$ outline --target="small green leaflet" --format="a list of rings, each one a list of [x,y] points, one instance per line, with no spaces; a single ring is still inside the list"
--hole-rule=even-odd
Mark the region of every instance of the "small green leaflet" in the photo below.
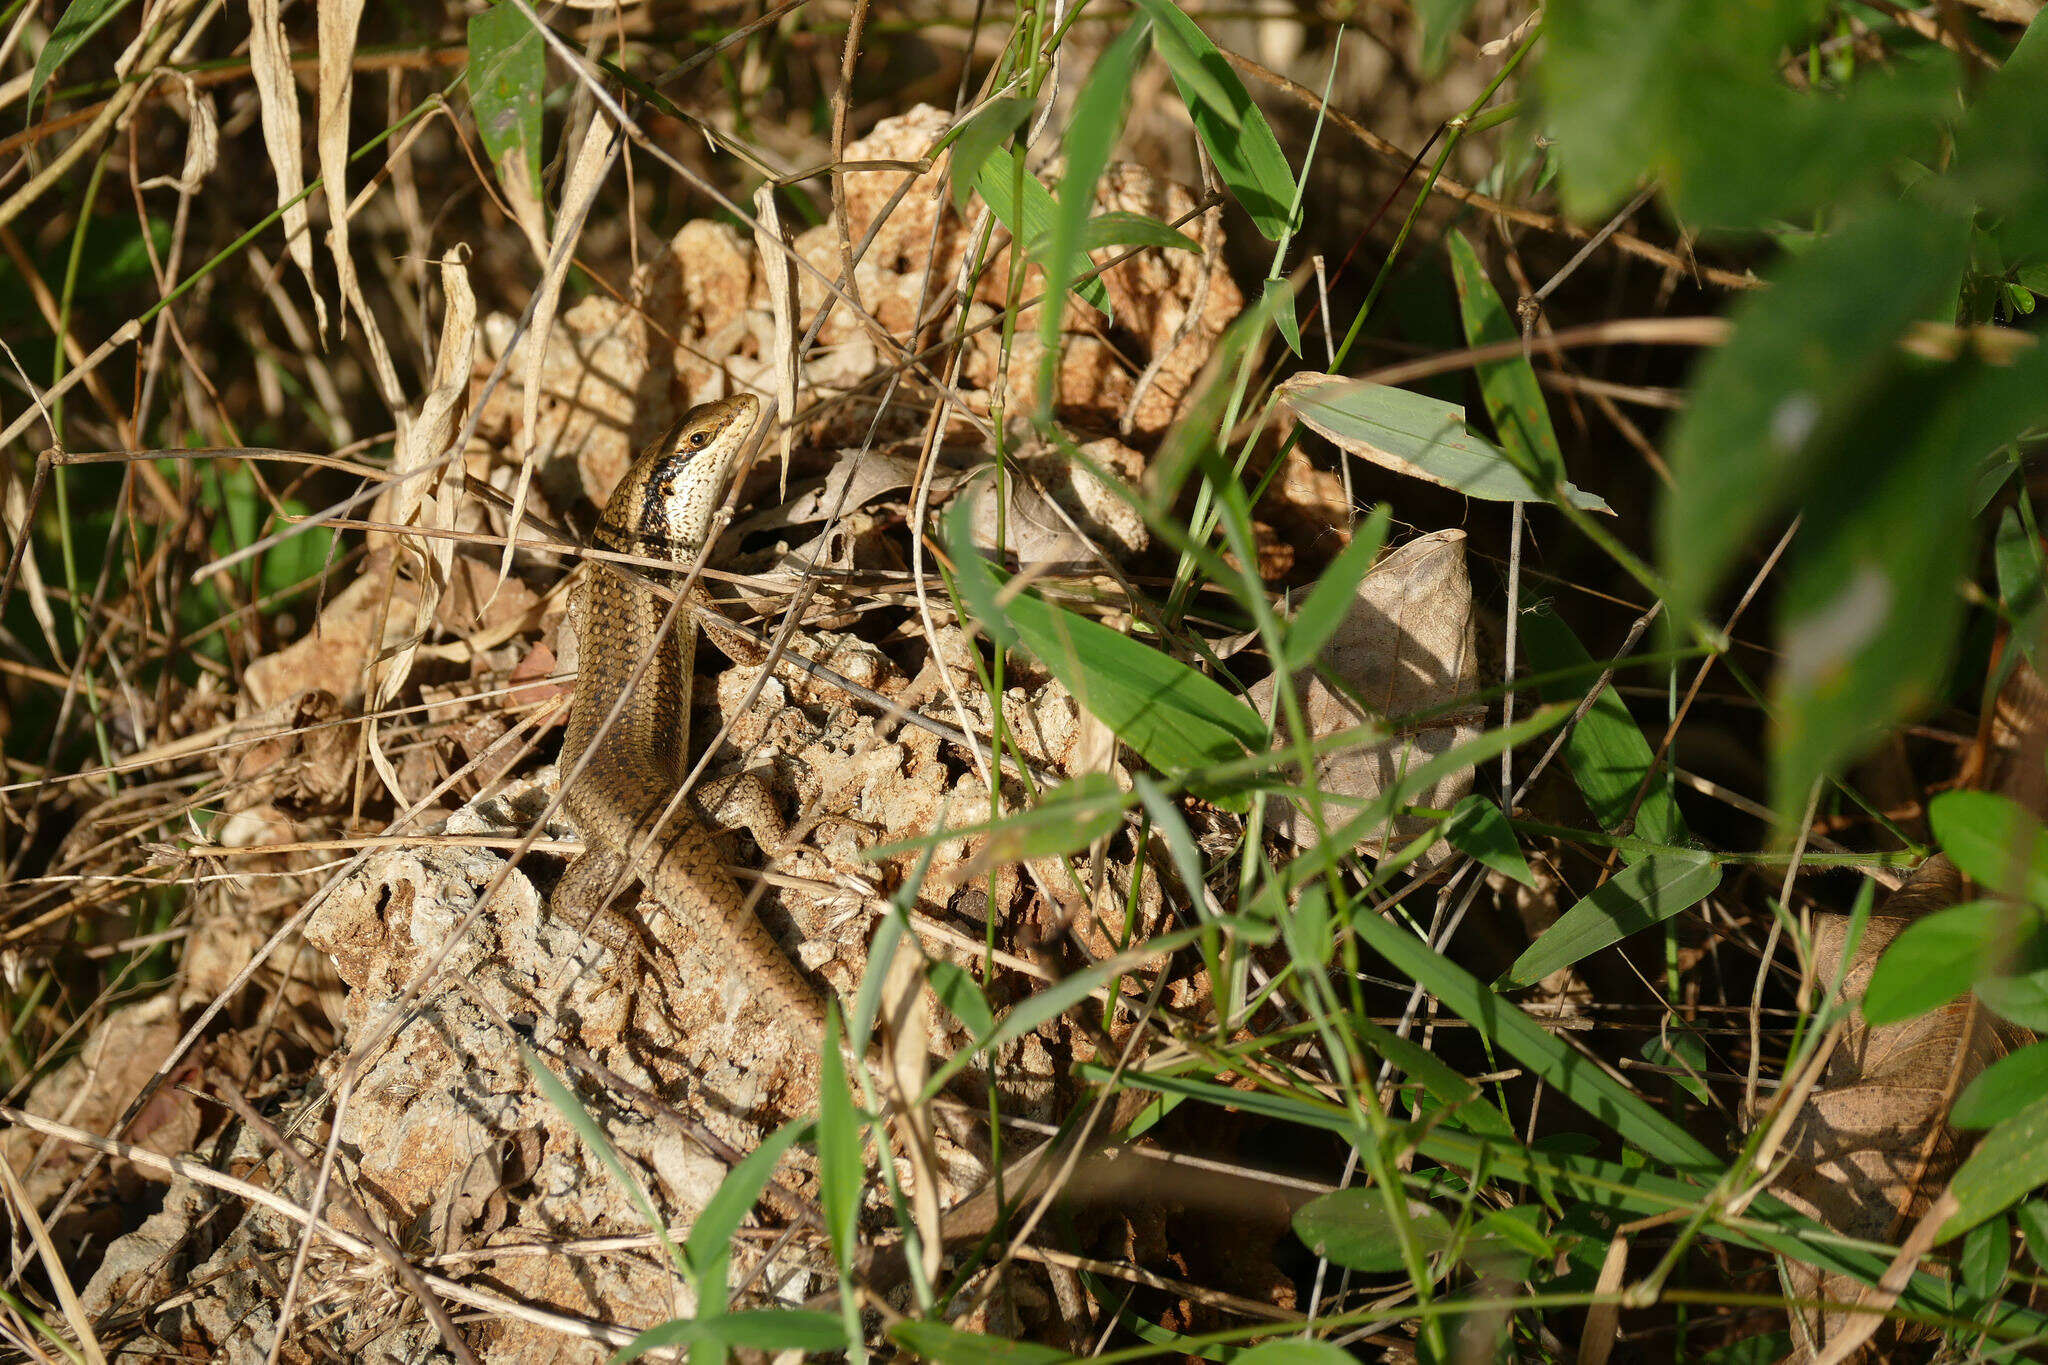
[[[1957,1205],[1938,1235],[1941,1242],[1958,1236],[2025,1197],[2048,1180],[2048,1096],[2044,1096],[1992,1129],[1953,1178],[1948,1192]]]
[[[1270,311],[1278,330],[1294,355],[1303,356],[1303,344],[1292,285],[1286,280],[1269,278],[1264,283],[1262,290],[1262,306]]]
[[[1994,1062],[1966,1087],[1951,1111],[1950,1122],[1960,1128],[1989,1128],[2015,1115],[2048,1094],[2048,1043],[2036,1042]]]
[[[1969,991],[1989,969],[1993,946],[2012,925],[2018,908],[2000,902],[1979,900],[1950,907],[1912,922],[1889,944],[1872,973],[1861,1005],[1868,1023],[1875,1027],[1918,1017]]]
[[[1363,1186],[1336,1190],[1310,1201],[1297,1210],[1291,1222],[1296,1236],[1311,1252],[1337,1265],[1366,1274],[1400,1273],[1404,1264],[1385,1196],[1378,1188]],[[1409,1226],[1427,1256],[1441,1251],[1451,1238],[1451,1227],[1443,1215],[1423,1202],[1411,1200],[1407,1209]]]

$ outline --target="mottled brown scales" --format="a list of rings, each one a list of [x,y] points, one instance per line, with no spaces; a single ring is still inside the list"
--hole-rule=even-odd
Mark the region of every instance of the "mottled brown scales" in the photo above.
[[[619,566],[592,560],[571,599],[570,616],[581,658],[559,766],[568,784],[564,805],[590,850],[571,868],[554,900],[559,912],[607,898],[628,871],[671,913],[693,924],[756,992],[795,1014],[816,1034],[825,1026],[824,1000],[756,916],[689,801],[672,802],[688,770],[688,737],[696,630],[685,608],[657,644],[670,601]],[[604,509],[595,538],[602,549],[673,561],[676,585],[704,545],[734,462],[757,420],[760,403],[749,393],[695,407],[637,459]]]

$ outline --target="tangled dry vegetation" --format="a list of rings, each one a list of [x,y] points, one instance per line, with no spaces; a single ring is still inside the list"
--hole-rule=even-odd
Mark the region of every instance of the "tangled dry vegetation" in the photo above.
[[[7,337],[40,339],[7,424],[0,632],[0,966],[6,970],[6,1197],[16,1237],[0,1319],[25,1358],[601,1360],[652,1327],[669,1349],[844,1350],[1195,1353],[1330,1322],[1331,1358],[1547,1357],[1726,1346],[1771,1330],[1819,1354],[1870,1279],[1740,1222],[1757,1189],[1704,1172],[1661,1213],[1513,1196],[1635,1145],[1699,1119],[1770,1138],[1740,1150],[1789,1208],[1880,1248],[1940,1227],[1938,1194],[1962,1152],[1946,1110],[1967,1079],[2028,1037],[1964,1004],[1888,1032],[1836,1014],[1823,1049],[1794,1030],[1842,957],[1849,896],[1779,855],[1658,865],[1708,908],[1639,954],[1546,963],[1523,950],[1609,876],[1628,837],[1691,848],[1631,777],[1607,810],[1577,736],[1614,726],[1647,745],[1569,630],[1508,640],[1513,585],[1596,604],[1601,655],[1627,653],[1654,614],[1575,546],[1525,550],[1521,522],[1350,432],[1302,381],[1254,404],[1285,366],[1271,301],[1298,291],[1312,358],[1367,294],[1356,261],[1461,223],[1516,289],[1584,269],[1541,325],[1567,327],[1619,299],[1662,313],[1601,340],[1652,344],[1622,380],[1552,355],[1540,375],[1588,453],[1572,472],[1635,541],[1662,467],[1654,441],[1680,372],[1654,348],[1718,343],[1725,300],[1757,283],[1741,253],[1705,259],[1649,216],[1596,238],[1520,192],[1476,136],[1419,183],[1411,153],[1492,88],[1502,49],[1461,42],[1447,71],[1423,75],[1404,15],[1368,16],[1317,125],[1332,30],[1309,12],[1213,27],[1302,165],[1311,266],[1261,293],[1262,250],[1153,61],[1085,212],[1177,232],[1096,245],[1048,332],[1045,222],[1013,238],[997,172],[953,174],[1013,33],[962,5],[905,19],[864,5],[463,7],[363,18],[356,7],[162,0],[117,17],[46,86],[27,47],[59,6],[13,7],[4,98],[31,104],[0,207]],[[767,668],[699,653],[700,800],[715,817],[727,783],[764,780],[795,842],[732,830],[724,843],[773,933],[879,1050],[848,1064],[692,936],[614,943],[548,907],[579,831],[551,814],[577,647],[565,610],[589,526],[636,452],[692,405],[747,390],[772,406],[704,573],[724,636],[770,650]],[[2035,676],[2020,664],[1980,735],[1949,715],[1883,754],[1858,780],[1922,839],[1920,768],[2043,809]],[[1268,725],[1298,703],[1309,740],[1285,758],[1161,774],[1174,737],[1133,738],[1130,695],[1219,677]],[[1287,867],[1329,870],[1458,944],[1458,981],[1510,982],[1540,1043],[1506,1051],[1450,997]],[[1759,848],[1755,719],[1738,704],[1680,744],[1704,839]],[[1469,368],[1439,257],[1388,295],[1404,322],[1366,338],[1388,384]],[[1061,185],[1061,128],[1121,21],[1061,28],[1063,72],[1001,130],[1029,148],[1007,190]],[[1851,996],[1906,915],[1962,898],[1954,865],[1872,855],[1865,871],[1897,896],[1847,960]],[[495,23],[515,25],[499,77],[545,71],[525,144],[472,105]],[[1475,1172],[1424,1146],[1451,1113],[1563,1164]],[[1894,850],[1859,817],[1801,831],[1798,857]],[[1298,1216],[1353,1181],[1415,1200],[1406,1216],[1323,1202],[1334,1223]],[[1622,1295],[1666,1249],[1712,1292]],[[1272,620],[1322,612],[1320,649],[1275,662]],[[1073,622],[1139,641],[1181,673],[1136,672]],[[1467,29],[1520,42],[1520,8],[1478,4]],[[1365,1228],[1400,1253],[1354,1261],[1321,1234]],[[1707,1206],[1753,1239],[1690,1240]],[[1458,1285],[1462,1328],[1423,1310]],[[1165,727],[1223,722],[1191,701]],[[1517,705],[1492,682],[1542,674]]]

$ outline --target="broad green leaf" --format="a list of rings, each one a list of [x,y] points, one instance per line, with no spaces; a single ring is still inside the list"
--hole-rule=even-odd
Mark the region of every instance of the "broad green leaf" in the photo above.
[[[1044,1345],[1008,1338],[968,1332],[942,1323],[914,1320],[894,1322],[887,1331],[892,1341],[921,1358],[943,1365],[1060,1365],[1073,1359],[1068,1353]]]
[[[1965,1089],[1951,1110],[1950,1121],[1955,1127],[1975,1129],[1992,1127],[2048,1096],[2048,1042],[2037,1042],[2003,1057],[1984,1070]]]
[[[1958,1206],[1941,1228],[1940,1241],[1958,1236],[2021,1200],[2048,1181],[2048,1096],[2043,1097],[1993,1128],[1956,1173],[1948,1190]]]
[[[1974,901],[1944,909],[1912,923],[1891,942],[1873,971],[1861,1005],[1869,1024],[1879,1026],[1918,1017],[1969,991],[1990,967],[1993,945],[2014,919],[2014,907],[1995,901]]]
[[[1046,276],[1046,299],[1040,310],[1041,363],[1039,381],[1039,404],[1049,415],[1061,363],[1060,331],[1068,286],[1088,268],[1087,253],[1097,247],[1122,244],[1113,224],[1090,218],[1096,187],[1123,126],[1134,72],[1148,41],[1151,25],[1141,19],[1127,28],[1098,57],[1078,97],[1063,140],[1065,164],[1051,229],[1041,239],[1027,240],[1026,253],[1041,264]],[[1104,217],[1140,218],[1134,213]],[[1161,230],[1166,225],[1142,220]]]
[[[1384,503],[1377,506],[1369,519],[1354,531],[1352,540],[1322,572],[1286,628],[1283,666],[1291,673],[1310,667],[1356,604],[1358,590],[1379,555],[1391,524],[1391,509]]]
[[[2014,1212],[2014,1219],[2025,1238],[2029,1255],[2038,1269],[2048,1273],[2048,1202],[2034,1200],[2020,1205]]]
[[[1024,171],[1019,182],[1016,159],[1008,148],[997,146],[990,148],[975,179],[975,187],[1000,222],[1021,242],[1049,239],[1055,222],[1056,206],[1048,189],[1034,176]],[[1086,301],[1107,315],[1112,311],[1106,289],[1099,279],[1091,279],[1074,290]]]
[[[1483,400],[1506,452],[1539,490],[1556,484],[1564,478],[1564,461],[1535,371],[1526,357],[1518,356],[1476,365]],[[1474,347],[1516,339],[1518,332],[1488,278],[1480,258],[1462,233],[1454,230],[1446,237],[1467,344]]]
[[[1976,984],[1976,996],[1985,1007],[2006,1020],[2037,1033],[2048,1032],[2048,969],[2043,960],[2048,954],[2048,944],[2037,931],[2023,934],[2017,943],[2009,942],[1997,944],[1997,951],[2021,960],[2007,962],[2002,970],[1985,975]]]
[[[1024,593],[999,602],[992,571],[972,544],[969,498],[961,497],[948,517],[949,544],[963,598],[996,639],[1009,632],[1043,662],[1076,699],[1140,756],[1171,777],[1187,777],[1212,764],[1262,750],[1268,741],[1265,727],[1248,704],[1205,675],[1159,649]]]
[[[1938,794],[1929,805],[1929,820],[1936,840],[1960,869],[1981,886],[2048,909],[2048,832],[2040,821],[2008,798],[1992,792],[1956,791]]]
[[[1569,735],[1562,755],[1576,784],[1604,832],[1617,833],[1633,817],[1632,833],[1650,842],[1671,846],[1688,844],[1690,835],[1663,771],[1644,788],[1652,769],[1653,751],[1620,695],[1609,685]],[[1564,623],[1552,614],[1524,609],[1519,624],[1521,641],[1532,669],[1541,674],[1583,669],[1580,681],[1543,683],[1538,692],[1546,702],[1578,704],[1593,683],[1592,658]]]
[[[1956,66],[1946,61],[1866,63],[1848,88],[1791,89],[1779,69],[1784,47],[1813,32],[1814,7],[1806,0],[1762,0],[1717,13],[1710,25],[1684,0],[1563,0],[1545,8],[1545,52],[1536,74],[1568,214],[1597,220],[1647,177],[1663,182],[1681,220],[1707,228],[1758,228],[1848,200],[1859,184],[1886,184],[1896,163],[1928,146],[1955,102]]]
[[[614,1365],[623,1365],[656,1350],[703,1344],[765,1352],[796,1351],[811,1356],[846,1350],[848,1342],[845,1326],[837,1315],[812,1310],[784,1308],[702,1316],[666,1322],[642,1332],[610,1358]]]
[[[1533,72],[1543,99],[1543,116],[1560,169],[1559,184],[1567,214],[1588,220],[1609,211],[1649,173],[1663,144],[1668,116],[1664,94],[1666,53],[1693,35],[1683,7],[1672,3],[1636,3],[1632,0],[1565,0],[1545,7],[1546,51]]]
[[[728,1299],[727,1268],[732,1237],[760,1197],[787,1151],[812,1132],[812,1120],[800,1119],[782,1125],[729,1171],[693,1223],[682,1253],[698,1298],[699,1312],[722,1314]]]
[[[1317,1197],[1297,1210],[1291,1222],[1296,1236],[1311,1252],[1340,1266],[1366,1274],[1397,1274],[1405,1265],[1384,1194],[1374,1187],[1350,1187]],[[1410,1199],[1407,1206],[1409,1226],[1427,1256],[1441,1251],[1451,1238],[1451,1227],[1446,1218],[1426,1203]]]
[[[543,139],[542,104],[545,93],[544,45],[541,36],[516,5],[500,0],[471,18],[468,25],[470,63],[467,78],[478,133],[501,179],[523,178],[534,202],[540,201]]]
[[[1533,872],[1520,849],[1512,827],[1498,806],[1479,793],[1472,793],[1460,801],[1443,827],[1443,835],[1455,848],[1483,865],[1530,887],[1536,884]]]
[[[130,0],[72,0],[50,31],[49,36],[36,59],[25,106],[28,116],[33,117],[34,106],[49,77],[75,52],[128,4]]]
[[[1940,219],[1904,203],[1890,210],[1869,212],[1777,270],[1772,287],[1746,298],[1734,311],[1735,333],[1703,363],[1669,443],[1675,486],[1660,503],[1660,542],[1674,608],[1682,618],[1695,614],[1734,560],[1788,504],[1820,488],[1839,498],[1844,489],[1866,490],[1880,474],[1895,432],[1880,432],[1881,446],[1842,450],[1843,437],[1899,378],[1906,364],[1897,344],[1911,323],[1934,314],[1955,292],[1967,245],[1967,222]],[[1870,280],[1892,280],[1891,288],[1871,289]]]
[[[1171,0],[1138,0],[1139,7],[1152,19],[1158,47],[1198,133],[1225,184],[1267,240],[1280,241],[1290,229],[1289,215],[1294,195],[1294,175],[1269,124],[1213,41]]]
[[[2022,263],[2019,282],[2038,292],[2048,291],[2042,267],[2048,248],[2048,183],[2042,169],[2048,165],[2048,27],[2036,20],[2027,29],[2000,68],[1984,77],[1956,135],[1955,159],[1950,175],[1956,200],[1971,207],[1987,231],[1994,234],[2005,258]]]
[[[1724,1164],[1689,1131],[1653,1108],[1642,1096],[1457,965],[1435,951],[1409,929],[1370,913],[1355,918],[1353,927],[1373,950],[1437,997],[1444,1006],[1472,1025],[1482,1041],[1500,1048],[1586,1113],[1613,1130],[1624,1143],[1652,1159],[1681,1171],[1714,1175]]]
[[[2010,622],[2012,636],[2037,672],[2041,668],[2044,616],[2048,616],[2048,599],[2044,599],[2043,557],[2041,547],[2029,536],[2015,509],[2008,507],[2002,515],[1994,543],[1994,560],[2000,599]]]
[[[951,144],[951,159],[948,165],[955,211],[964,211],[966,203],[974,189],[981,169],[992,150],[1003,145],[1032,112],[1033,103],[1022,95],[1005,95],[992,100],[948,133],[933,150],[933,154]]]
[[[1471,497],[1502,501],[1549,501],[1549,494],[1535,490],[1506,454],[1465,427],[1463,407],[1404,389],[1316,374],[1298,374],[1280,387],[1278,396],[1300,420],[1347,452],[1394,471],[1457,490]],[[1586,510],[1611,511],[1603,499],[1567,484],[1563,491],[1573,505]]]
[[[1640,930],[1661,922],[1700,902],[1718,887],[1721,877],[1721,868],[1704,854],[1656,854],[1630,865],[1571,907],[1519,957],[1502,981],[1509,989],[1529,986]]]
[[[837,1002],[829,1002],[826,1034],[821,1051],[821,1072],[817,1126],[820,1197],[828,1237],[838,1266],[845,1268],[853,1266],[863,1185],[862,1122],[853,1100],[841,1047],[842,1029]]]
[[[1813,781],[1864,752],[1893,726],[1939,702],[1963,616],[1962,580],[1973,565],[1978,538],[1971,512],[1971,470],[1980,459],[2048,417],[2048,348],[2034,346],[2005,366],[1966,359],[1934,364],[1913,357],[1836,432],[1837,447],[1823,463],[1857,491],[1849,497],[1837,483],[1812,491],[1777,606],[1780,664],[1773,677],[1773,793],[1781,813],[1803,805]]]

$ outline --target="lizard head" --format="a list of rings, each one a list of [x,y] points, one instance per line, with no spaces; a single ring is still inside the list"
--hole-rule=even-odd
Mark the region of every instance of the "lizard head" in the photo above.
[[[610,497],[600,523],[600,533],[615,541],[630,542],[636,552],[680,558],[701,548],[713,515],[722,500],[736,457],[747,443],[761,410],[760,400],[752,393],[742,393],[691,408],[661,437],[647,446]]]

